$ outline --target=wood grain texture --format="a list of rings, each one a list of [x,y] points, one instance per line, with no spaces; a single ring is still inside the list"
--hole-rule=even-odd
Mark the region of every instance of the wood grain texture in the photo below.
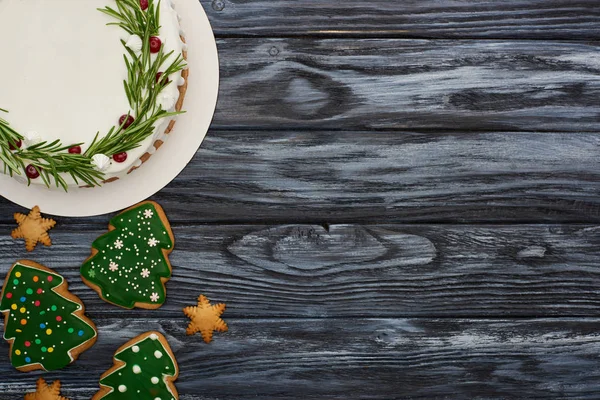
[[[382,0],[348,0],[341,2],[322,0],[201,0],[217,36],[272,36],[379,37],[475,38],[481,39],[498,38],[522,39],[526,38],[545,39],[596,39],[600,37],[600,10],[595,0],[518,0],[514,1],[490,0],[459,1],[431,0],[388,1]]]
[[[234,128],[391,129],[443,129],[553,131],[597,131],[600,120],[600,71],[599,46],[595,43],[528,41],[467,41],[374,39],[370,40],[334,39],[259,39],[224,39],[218,41],[222,77],[219,101],[213,127]]]
[[[163,206],[170,220],[176,223],[299,223],[329,223],[456,222],[460,223],[511,222],[600,222],[600,152],[600,134],[564,133],[458,133],[362,132],[211,131],[194,160],[178,178],[153,198]],[[0,221],[12,224],[12,213],[26,211],[4,200],[0,200]],[[73,220],[57,218],[60,223],[97,222],[106,227],[108,216]]]
[[[174,276],[167,284],[167,300],[164,306],[154,311],[124,310],[101,301],[96,293],[82,283],[78,268],[89,254],[92,241],[105,230],[86,226],[59,226],[54,233],[52,249],[40,249],[29,255],[6,235],[0,236],[0,277],[4,276],[12,263],[20,257],[30,257],[66,276],[71,292],[81,298],[92,317],[133,316],[155,319],[180,318],[183,307],[196,304],[197,295],[204,294],[214,303],[227,303],[225,318],[306,317],[332,318],[351,317],[471,317],[600,316],[600,227],[591,225],[440,226],[366,225],[332,225],[326,229],[317,225],[239,226],[179,226],[175,225],[176,248],[171,255]]]
[[[182,370],[177,385],[182,400],[403,398],[418,399],[466,398],[598,399],[600,336],[600,159],[598,152],[600,141],[600,9],[596,0],[348,1],[310,0],[201,0],[216,30],[221,62],[221,91],[213,128],[189,168],[153,198],[163,206],[174,226],[173,278],[167,284],[167,303],[159,310],[123,310],[105,303],[79,279],[79,267],[89,254],[91,242],[105,231],[109,216],[77,219],[60,218],[51,234],[55,245],[27,254],[22,244],[10,239],[13,212],[24,210],[0,198],[0,279],[18,258],[30,258],[55,269],[69,280],[71,290],[83,300],[100,333],[98,343],[73,366],[44,377],[63,381],[64,395],[74,400],[87,399],[97,390],[99,375],[112,365],[113,351],[129,339],[152,328],[166,333]],[[187,321],[180,309],[193,304],[200,293],[228,305],[224,317],[231,329],[206,346],[199,337],[185,337]],[[7,344],[0,340],[0,400],[21,398],[40,374],[20,374],[9,365]]]
[[[45,375],[46,379],[61,379],[64,395],[74,400],[88,399],[97,388],[100,373],[112,365],[111,357],[115,349],[127,340],[144,331],[154,329],[164,332],[178,360],[181,374],[176,384],[181,400],[201,400],[266,398],[273,399],[337,399],[360,398],[378,399],[407,398],[413,399],[460,398],[597,399],[597,385],[600,375],[597,365],[597,355],[600,350],[600,319],[477,320],[459,319],[349,319],[229,320],[231,331],[217,336],[209,346],[199,338],[185,336],[186,320],[178,318],[160,322],[156,319],[98,319],[99,337],[96,346],[89,350],[73,365],[64,370]],[[1,365],[0,400],[13,400],[32,387],[38,374],[21,374],[4,361]],[[7,345],[1,343],[0,354],[7,354]]]

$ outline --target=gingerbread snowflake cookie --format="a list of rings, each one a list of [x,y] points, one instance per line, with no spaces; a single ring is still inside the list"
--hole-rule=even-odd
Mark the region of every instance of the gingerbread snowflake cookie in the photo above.
[[[102,375],[100,381],[100,390],[91,399],[98,400],[102,399],[111,400],[149,399],[174,400],[179,398],[173,382],[177,379],[179,371],[175,357],[165,337],[158,332],[149,331],[129,341],[119,348],[114,355],[114,366]]]
[[[60,388],[61,384],[60,381],[55,381],[50,385],[47,384],[43,378],[39,378],[36,387],[36,391],[31,393],[26,394],[24,400],[68,400],[68,399],[60,395]]]
[[[25,239],[26,250],[30,252],[34,250],[38,242],[46,246],[51,246],[52,243],[47,231],[54,227],[56,223],[53,219],[47,219],[42,217],[38,206],[35,206],[28,215],[15,212],[14,217],[19,226],[13,230],[11,235],[13,239]]]
[[[132,207],[111,219],[108,232],[95,240],[92,245],[92,254],[81,267],[81,275],[85,283],[93,289],[107,302],[129,309],[136,307],[148,309],[158,308],[164,303],[166,296],[165,283],[171,278],[171,266],[168,256],[173,249],[174,239],[168,220],[162,208],[156,202],[146,201]]]
[[[67,283],[63,277],[50,269],[32,261],[22,260],[14,264],[5,280],[0,300],[0,311],[5,314],[4,337],[10,344],[10,358],[14,367],[22,371],[42,369],[48,371],[60,369],[70,364],[83,352],[92,346],[98,337],[95,326],[84,314],[85,309],[81,300],[69,292]]]
[[[191,321],[186,330],[186,335],[191,335],[200,332],[204,341],[209,344],[212,340],[214,330],[215,331],[222,332],[226,332],[228,328],[227,324],[220,318],[225,309],[226,305],[222,303],[211,305],[208,299],[203,295],[199,296],[197,306],[187,307],[183,309],[184,313]]]

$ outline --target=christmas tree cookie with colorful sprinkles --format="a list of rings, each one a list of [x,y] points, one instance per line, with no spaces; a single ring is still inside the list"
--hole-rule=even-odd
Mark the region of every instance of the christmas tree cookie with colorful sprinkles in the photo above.
[[[13,265],[5,280],[0,301],[0,311],[5,314],[4,338],[10,343],[10,358],[14,367],[21,371],[30,371],[40,369],[50,371],[62,368],[70,364],[83,352],[92,346],[97,338],[97,332],[92,321],[84,316],[84,306],[80,299],[69,292],[66,280],[60,275],[48,268],[31,261],[21,260]]]
[[[165,283],[171,278],[171,265],[168,257],[174,246],[174,239],[169,222],[162,208],[156,202],[146,201],[129,208],[110,220],[109,231],[95,240],[92,245],[92,254],[81,267],[81,275],[84,282],[93,289],[106,301],[130,310],[135,307],[149,309],[159,308],[165,301],[166,294]]]
[[[150,331],[136,337],[119,348],[114,355],[114,366],[102,375],[100,381],[100,390],[93,396],[91,400],[129,400],[133,399],[166,400],[175,400],[179,398],[173,382],[177,379],[179,371],[175,357],[166,339],[158,332]]]

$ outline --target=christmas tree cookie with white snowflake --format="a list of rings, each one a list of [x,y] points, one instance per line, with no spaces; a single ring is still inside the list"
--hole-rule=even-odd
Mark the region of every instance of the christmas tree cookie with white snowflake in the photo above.
[[[171,266],[168,256],[174,246],[174,238],[170,225],[162,208],[156,202],[146,201],[129,208],[110,220],[109,231],[95,240],[92,245],[92,254],[81,267],[81,275],[84,282],[98,293],[103,300],[130,310],[135,307],[149,309],[157,309],[164,303],[166,296],[165,283],[171,278]]]

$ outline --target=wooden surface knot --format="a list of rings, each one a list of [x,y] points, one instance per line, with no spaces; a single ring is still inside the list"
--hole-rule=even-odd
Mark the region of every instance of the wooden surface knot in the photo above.
[[[431,262],[435,258],[436,250],[432,242],[426,238],[420,236],[389,231],[377,228],[373,230],[357,225],[330,225],[328,231],[318,225],[284,225],[248,234],[229,246],[228,250],[236,256],[254,265],[266,267],[279,272],[295,275],[317,274],[322,275],[359,270],[421,265]]]

